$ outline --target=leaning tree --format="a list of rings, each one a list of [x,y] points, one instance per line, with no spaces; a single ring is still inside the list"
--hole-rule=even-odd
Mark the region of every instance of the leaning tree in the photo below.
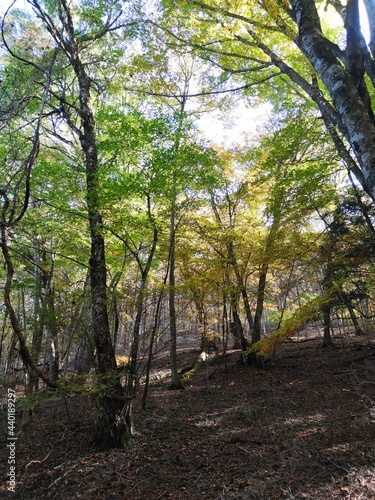
[[[371,1],[365,1],[370,30],[370,41],[367,45],[361,30],[359,0],[348,0],[347,5],[335,0],[324,2],[310,0],[272,1],[242,0],[234,2],[220,2],[216,0],[163,0],[165,17],[162,22],[172,44],[188,44],[208,62],[220,68],[216,92],[240,89],[251,97],[270,100],[279,108],[290,102],[312,101],[325,124],[340,155],[349,171],[353,174],[374,202],[375,198],[375,125],[371,99],[375,83],[375,10]]]

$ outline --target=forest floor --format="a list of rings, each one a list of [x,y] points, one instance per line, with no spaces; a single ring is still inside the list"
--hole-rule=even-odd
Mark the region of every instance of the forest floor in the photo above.
[[[19,432],[16,444],[16,499],[103,499],[148,500],[168,498],[173,499],[314,499],[375,499],[375,339],[371,337],[334,339],[338,349],[321,349],[319,339],[282,344],[264,370],[241,365],[239,351],[230,352],[225,363],[206,362],[189,380],[184,390],[169,391],[167,378],[151,382],[147,411],[141,411],[141,397],[134,404],[135,436],[128,449],[99,452],[90,446],[95,420],[94,407],[88,398],[80,395],[59,397],[38,406],[27,423],[19,416],[16,420],[16,428]],[[6,445],[6,434],[1,432],[0,474],[3,479],[0,488],[0,498],[12,498],[6,484],[9,450]],[[192,349],[179,350],[180,367],[188,366],[197,358],[199,351]],[[166,368],[166,358],[160,357],[154,373],[163,373]]]

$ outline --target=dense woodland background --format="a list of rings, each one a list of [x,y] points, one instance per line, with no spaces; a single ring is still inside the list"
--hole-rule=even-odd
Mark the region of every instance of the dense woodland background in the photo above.
[[[228,350],[238,349],[238,361],[262,369],[285,339],[318,336],[323,347],[334,348],[333,336],[374,338],[375,122],[372,107],[375,78],[375,13],[372,1],[364,1],[368,16],[366,40],[361,32],[358,0],[347,2],[302,0],[282,1],[175,1],[31,0],[3,7],[1,28],[0,113],[1,287],[4,301],[0,308],[0,374],[2,387],[16,387],[22,408],[36,408],[47,386],[53,395],[83,393],[99,402],[98,422],[92,437],[100,448],[125,448],[137,425],[132,406],[137,395],[146,410],[154,357],[168,353],[167,375],[170,388],[181,389],[209,354],[224,358]],[[234,127],[237,107],[245,103],[250,124],[263,108],[265,113],[255,133],[240,134],[233,142],[213,140],[215,119]],[[188,366],[179,366],[178,351],[196,345],[203,353]],[[210,124],[206,134],[200,123]]]

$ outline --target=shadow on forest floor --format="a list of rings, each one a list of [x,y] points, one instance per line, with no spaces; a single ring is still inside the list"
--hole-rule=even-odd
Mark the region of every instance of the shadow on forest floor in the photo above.
[[[98,452],[88,446],[93,432],[95,413],[90,399],[80,396],[70,396],[53,400],[38,407],[22,432],[20,419],[16,419],[16,429],[20,431],[16,445],[18,498],[31,499],[51,498],[63,500],[67,498],[152,500],[161,498],[182,499],[346,499],[354,500],[375,498],[375,340],[370,337],[348,337],[337,342],[338,349],[320,349],[317,340],[282,344],[265,371],[239,364],[239,351],[228,354],[227,367],[206,364],[191,378],[184,391],[168,391],[168,378],[151,383],[147,412],[140,410],[140,398],[135,401],[135,418],[136,436],[126,451]],[[4,432],[1,436],[1,477],[6,478],[8,453]],[[198,353],[190,349],[179,352],[180,364],[190,365]],[[10,498],[4,479],[0,491],[1,498]],[[165,369],[165,359],[158,360],[160,370]]]

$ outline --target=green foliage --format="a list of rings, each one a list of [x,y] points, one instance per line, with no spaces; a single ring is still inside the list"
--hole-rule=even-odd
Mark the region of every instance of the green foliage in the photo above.
[[[121,379],[125,376],[128,376],[127,372],[117,371],[117,372],[106,374],[105,376],[101,375],[87,374],[61,377],[58,381],[58,385],[57,390],[47,389],[22,396],[17,400],[17,411],[31,411],[38,407],[44,403],[59,398],[67,396],[80,395],[87,397],[92,397],[101,399],[113,396],[116,385],[120,383]]]
[[[316,118],[315,114],[304,107],[299,110],[295,110],[279,123],[272,132],[264,136],[259,147],[248,152],[248,158],[251,164],[260,163],[260,169],[258,166],[258,182],[270,184],[272,191],[268,199],[266,214],[273,217],[281,217],[285,222],[299,219],[301,221],[317,209],[331,205],[335,197],[335,186],[332,177],[334,152],[329,145],[327,137]]]
[[[136,314],[140,277],[152,250],[156,250],[144,292],[146,317],[154,314],[154,298],[163,289],[172,235],[176,237],[176,293],[183,316],[192,321],[199,308],[210,327],[219,325],[224,303],[228,311],[237,308],[242,320],[244,313],[240,296],[242,282],[253,309],[264,300],[271,326],[281,325],[277,332],[254,346],[262,355],[317,316],[326,303],[341,306],[343,296],[358,303],[373,293],[373,235],[365,227],[374,217],[363,194],[355,191],[342,200],[343,184],[342,164],[315,106],[285,73],[281,74],[274,64],[278,57],[320,92],[310,64],[295,46],[296,28],[284,2],[205,2],[179,2],[164,0],[147,11],[155,22],[141,23],[142,1],[83,0],[71,3],[77,45],[87,72],[95,122],[99,172],[95,179],[99,193],[98,208],[104,217],[108,282],[108,306],[113,326],[118,322],[127,335]],[[27,337],[32,338],[36,275],[41,275],[41,304],[46,302],[48,271],[52,273],[50,285],[54,300],[54,312],[43,310],[42,322],[53,313],[62,357],[73,353],[90,332],[90,293],[87,275],[91,247],[87,219],[87,195],[82,133],[84,129],[76,74],[71,59],[61,46],[52,71],[50,92],[44,96],[46,76],[57,42],[43,23],[43,16],[14,9],[4,24],[6,41],[20,60],[3,51],[1,57],[0,108],[0,166],[2,203],[7,195],[15,215],[22,207],[25,179],[23,165],[29,153],[42,98],[46,97],[37,162],[32,170],[30,206],[23,220],[10,236],[15,275],[12,294]],[[267,102],[273,105],[273,117],[258,137],[244,138],[238,147],[210,146],[200,138],[194,119],[214,106],[225,113],[239,98],[249,103],[249,122],[252,118],[251,105]],[[56,394],[79,394],[108,398],[121,379],[116,372],[105,379],[93,377],[61,378]],[[57,27],[61,27],[56,0],[39,1]],[[227,89],[245,85],[244,93],[226,99]],[[259,282],[262,271],[267,275],[264,297],[260,297]],[[37,396],[21,403],[27,408],[37,404]],[[330,265],[329,287],[324,281],[325,272]],[[336,32],[325,30],[333,41]],[[36,245],[40,255],[33,254]]]
[[[16,405],[17,411],[22,411],[26,412],[33,411],[41,405],[46,402],[50,401],[54,399],[58,396],[57,392],[49,389],[44,389],[44,390],[25,395],[18,399]]]

